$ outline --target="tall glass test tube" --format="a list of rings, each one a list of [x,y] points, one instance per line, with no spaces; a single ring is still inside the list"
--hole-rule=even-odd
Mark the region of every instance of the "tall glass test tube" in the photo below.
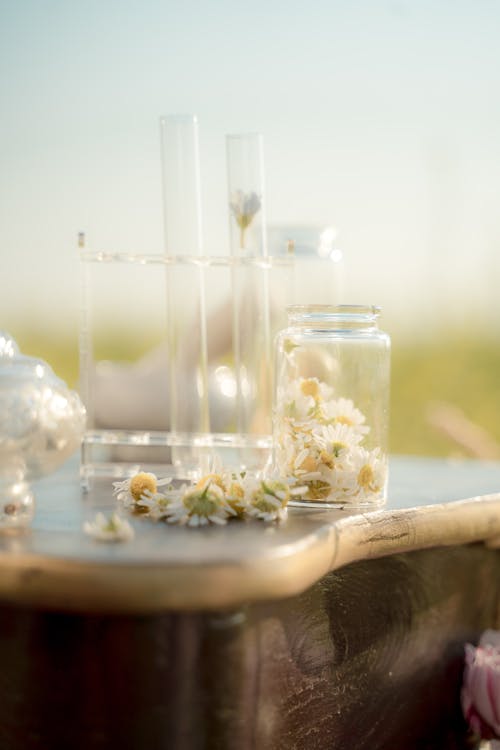
[[[203,244],[198,129],[197,117],[193,115],[174,115],[160,118],[162,162],[165,249],[168,256],[195,256],[203,254]]]
[[[226,142],[230,231],[230,244],[233,261],[232,287],[233,291],[233,346],[236,389],[236,419],[238,432],[248,434],[267,430],[267,417],[270,413],[272,359],[271,346],[269,276],[266,229],[263,140],[260,134],[227,135]]]
[[[208,391],[207,320],[205,285],[202,260],[203,245],[200,174],[197,118],[191,114],[160,118],[161,132],[164,209],[165,250],[170,262],[166,265],[167,285],[170,415],[171,431],[179,436],[179,443],[186,435],[186,447],[178,446],[172,449],[172,462],[179,469],[184,469],[186,474],[196,473],[198,458],[187,436],[193,433],[210,433],[210,421]],[[194,338],[198,346],[193,347]]]

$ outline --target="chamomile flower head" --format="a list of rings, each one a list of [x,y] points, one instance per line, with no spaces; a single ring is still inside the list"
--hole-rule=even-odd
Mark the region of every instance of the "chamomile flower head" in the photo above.
[[[93,521],[88,521],[84,523],[83,529],[86,534],[98,541],[110,542],[127,541],[134,537],[134,531],[130,524],[127,520],[122,518],[116,513],[112,513],[109,519],[105,517],[103,513],[98,513]]]
[[[245,492],[243,481],[246,472],[233,472],[224,467],[219,455],[215,454],[212,458],[209,465],[209,473],[202,477],[196,485],[197,488],[203,488],[208,480],[219,487],[223,491],[225,500],[230,509],[230,515],[243,516],[246,506]]]
[[[249,478],[246,483],[246,493],[248,501],[246,512],[251,516],[265,521],[284,520],[287,514],[287,506],[291,496],[291,489],[289,483],[281,479],[263,478],[265,479]]]
[[[205,489],[208,485],[212,485],[217,487],[224,491],[227,479],[222,470],[215,472],[211,472],[201,477],[201,479],[196,482],[195,487],[197,489]]]
[[[248,506],[248,502],[245,493],[244,479],[240,474],[232,477],[226,484],[225,489],[225,497],[228,505],[237,516],[242,517],[244,514]]]
[[[284,393],[280,394],[280,401],[282,401],[284,414],[293,420],[301,422],[309,420],[318,419],[322,413],[324,402],[331,398],[333,393],[333,389],[325,383],[314,377],[306,378],[300,377],[292,380]]]
[[[177,491],[173,490],[168,491],[168,487],[166,492],[157,492],[153,494],[144,494],[141,498],[135,505],[134,510],[154,520],[161,520],[167,517],[170,506],[174,503],[177,498]]]
[[[113,482],[113,493],[118,501],[122,502],[126,507],[131,507],[140,502],[143,497],[150,497],[158,491],[158,487],[170,484],[171,480],[169,478],[158,480],[155,474],[146,472],[139,472],[131,477],[119,482]]]
[[[290,469],[293,476],[303,481],[324,480],[332,484],[331,472],[338,468],[347,460],[349,453],[359,440],[354,432],[345,426],[341,425],[335,427],[319,425],[316,429],[312,429],[309,440],[298,439],[295,435],[289,442],[288,450],[292,453],[292,457]]]
[[[328,501],[331,497],[334,488],[330,482],[325,479],[319,477],[307,481],[307,489],[303,496],[306,500],[321,501]]]
[[[236,514],[226,502],[224,490],[219,484],[215,482],[212,475],[207,475],[201,479],[191,488],[183,487],[178,501],[172,504],[167,510],[167,520],[171,523],[179,523],[191,526],[202,526],[210,523],[225,524],[228,517]]]
[[[310,475],[317,473],[319,462],[319,450],[315,444],[311,444],[306,446],[302,446],[298,453],[294,456],[293,463],[293,475],[297,477],[304,477],[309,478]]]
[[[321,400],[321,389],[324,384],[320,384],[320,381],[315,376],[310,378],[300,378],[298,384],[298,388],[301,394],[307,397],[312,397],[316,401]]]
[[[346,458],[352,449],[360,443],[364,436],[351,426],[341,423],[336,423],[323,426],[316,435],[316,442],[329,454],[335,459],[337,463]]]
[[[343,398],[330,401],[324,408],[324,414],[325,418],[330,424],[337,425],[344,425],[350,427],[355,431],[362,435],[366,435],[369,431],[369,427],[364,424],[366,420],[365,416],[360,410],[356,408],[352,400]]]
[[[340,479],[345,493],[356,500],[363,501],[368,499],[372,500],[382,496],[387,475],[385,463],[381,458],[379,448],[369,451],[361,447],[357,447],[353,452],[350,465],[349,470],[345,472],[345,476]]]

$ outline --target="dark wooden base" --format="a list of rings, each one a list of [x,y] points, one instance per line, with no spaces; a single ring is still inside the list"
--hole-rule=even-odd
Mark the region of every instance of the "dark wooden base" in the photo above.
[[[500,626],[499,600],[500,552],[478,545],[419,551],[356,563],[330,574],[301,596],[269,604],[253,604],[239,611],[214,613],[169,613],[159,616],[89,616],[29,610],[5,605],[0,608],[0,750],[317,750],[452,750],[465,747],[466,730],[459,704],[464,642],[477,640],[483,628]]]

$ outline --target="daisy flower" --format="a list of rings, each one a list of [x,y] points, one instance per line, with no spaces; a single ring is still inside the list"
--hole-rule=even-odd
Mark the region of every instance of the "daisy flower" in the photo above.
[[[343,475],[339,477],[339,483],[346,495],[354,499],[362,501],[368,499],[372,500],[382,494],[386,480],[387,474],[385,463],[381,458],[379,448],[369,451],[359,446],[353,451],[349,468]]]
[[[315,433],[315,439],[318,445],[335,460],[335,463],[340,463],[345,460],[354,447],[358,445],[363,439],[363,435],[361,434],[352,427],[342,423],[337,423],[323,426],[319,431]]]
[[[296,482],[295,478],[283,479],[264,478],[264,479],[249,478],[246,483],[246,493],[248,500],[248,506],[246,510],[248,515],[265,521],[284,521],[287,515],[287,506],[289,501],[292,496],[301,494],[305,488],[301,486],[290,486]]]
[[[132,508],[144,498],[150,498],[157,493],[158,487],[170,484],[171,480],[168,478],[159,480],[154,473],[139,472],[126,480],[117,482],[113,482],[113,493],[118,501],[122,502],[126,508]]]
[[[330,401],[324,408],[325,419],[330,423],[344,425],[350,427],[354,430],[362,435],[366,435],[370,429],[365,423],[365,417],[360,410],[355,407],[352,400],[344,398]]]
[[[178,523],[190,526],[202,526],[210,523],[225,524],[229,516],[237,514],[226,501],[224,490],[214,479],[212,475],[208,475],[199,480],[194,487],[188,488],[184,486],[181,491],[179,500],[171,504],[167,509],[166,515],[168,523]]]
[[[316,445],[313,444],[312,446],[302,447],[295,456],[293,462],[293,476],[299,476],[308,478],[312,474],[318,474],[319,459],[319,451]]]
[[[232,510],[238,517],[242,517],[247,509],[248,503],[245,494],[244,480],[242,475],[234,475],[231,479],[225,486],[225,497],[226,501]]]
[[[245,492],[243,482],[244,473],[235,473],[224,469],[219,456],[217,454],[212,460],[210,464],[210,472],[199,481],[197,486],[202,486],[208,479],[223,490],[225,499],[230,508],[234,511],[234,515],[242,516],[246,507]]]
[[[303,421],[321,418],[323,403],[332,397],[333,389],[329,386],[315,377],[307,378],[300,377],[291,381],[285,393],[281,394],[280,400],[283,404],[281,410],[284,415],[296,421]]]
[[[285,423],[281,433],[276,442],[276,462],[282,477],[289,475],[295,476],[296,472],[302,468],[304,474],[308,465],[301,467],[302,462],[308,458],[311,446],[313,446],[312,433],[295,430],[292,425]]]
[[[327,502],[333,499],[334,488],[330,481],[320,475],[316,478],[310,479],[304,481],[305,489],[303,496],[303,500],[312,500],[316,501]]]
[[[141,498],[135,505],[134,509],[137,511],[154,520],[163,520],[167,515],[167,511],[171,504],[175,501],[177,492],[174,489],[170,495],[166,495],[165,493],[157,492],[153,494],[144,494]]]
[[[347,460],[349,453],[361,438],[356,435],[354,431],[344,425],[322,426],[312,431],[308,440],[298,439],[293,435],[289,441],[285,440],[286,454],[290,462],[289,469],[294,477],[300,477],[301,481],[314,480],[324,478],[328,481],[331,472]]]
[[[98,541],[112,542],[123,541],[130,541],[134,536],[134,531],[130,524],[126,519],[122,519],[117,513],[112,513],[109,519],[104,516],[104,514],[99,512],[91,523],[90,521],[85,522],[83,528],[84,532]]]

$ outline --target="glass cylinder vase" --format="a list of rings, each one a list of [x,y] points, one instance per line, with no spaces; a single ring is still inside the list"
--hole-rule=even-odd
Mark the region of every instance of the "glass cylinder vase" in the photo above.
[[[276,340],[275,397],[273,420],[274,463],[276,472],[304,489],[295,497],[294,504],[328,507],[349,506],[358,507],[382,505],[386,499],[388,468],[387,449],[390,366],[390,337],[378,328],[379,307],[348,305],[301,305],[288,307],[288,327],[279,333]]]

